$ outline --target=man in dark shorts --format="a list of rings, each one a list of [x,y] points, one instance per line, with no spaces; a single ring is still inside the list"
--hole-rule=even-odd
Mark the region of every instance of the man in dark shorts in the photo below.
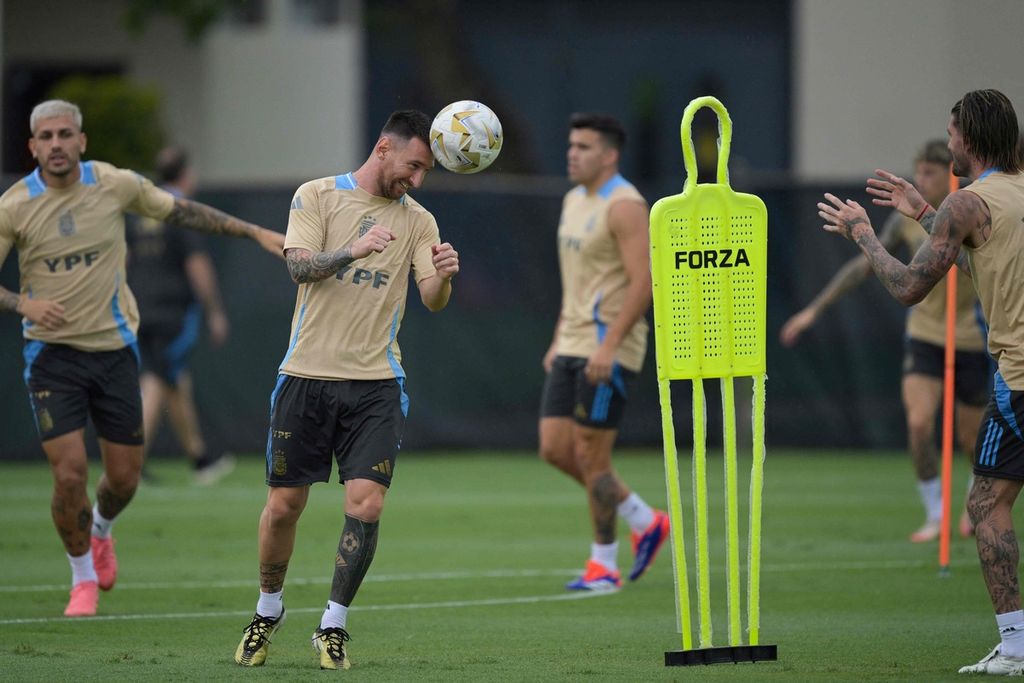
[[[405,307],[410,275],[415,281],[423,304],[434,313],[446,307],[451,291],[451,279],[459,270],[458,254],[449,243],[440,243],[438,227],[432,215],[405,193],[421,186],[434,161],[428,138],[431,120],[421,112],[409,110],[392,113],[366,162],[356,171],[303,183],[293,197],[285,245],[286,258],[293,280],[299,284],[289,344],[273,391],[266,458],[267,501],[261,516],[259,531],[260,599],[235,653],[235,661],[242,666],[259,666],[265,663],[271,638],[284,621],[283,587],[299,520],[313,482],[328,481],[337,462],[340,482],[345,485],[344,523],[336,553],[329,602],[311,639],[322,669],[348,669],[350,664],[346,651],[348,609],[374,556],[384,499],[394,473],[408,406],[400,351],[396,339]]]
[[[668,515],[652,508],[622,480],[612,465],[612,451],[632,380],[642,367],[647,345],[648,326],[644,316],[651,303],[647,203],[639,192],[617,172],[626,132],[618,120],[603,114],[576,114],[571,118],[567,162],[569,179],[577,185],[564,197],[557,238],[562,287],[562,304],[553,339],[542,363],[546,373],[539,424],[540,457],[578,482],[587,491],[594,538],[583,573],[566,586],[571,590],[610,590],[622,586],[617,560],[616,520],[621,515],[631,528],[634,554],[629,580],[635,580],[645,572],[668,535]]]
[[[137,307],[125,277],[126,250],[124,216],[125,211],[211,233],[251,238],[279,257],[284,237],[185,198],[177,198],[134,173],[99,161],[80,161],[87,146],[79,107],[59,99],[37,104],[30,117],[30,150],[40,166],[0,196],[0,264],[13,246],[19,254],[20,294],[0,288],[0,311],[18,312],[23,318],[25,376],[40,438],[55,480],[50,511],[72,567],[72,594],[64,613],[68,616],[95,615],[99,590],[111,590],[116,579],[117,566],[110,526],[135,494],[142,464],[144,436],[138,374]],[[87,416],[91,417],[99,437],[104,472],[96,488],[96,506],[90,506],[86,485],[88,472],[84,433]]]
[[[870,179],[868,192],[874,195],[876,204],[892,207],[907,217],[914,217],[930,235],[907,266],[891,256],[877,238],[864,209],[852,200],[843,201],[828,192],[818,206],[825,230],[842,235],[857,244],[888,291],[906,306],[920,301],[955,263],[970,272],[989,327],[988,349],[998,365],[994,387],[975,446],[974,482],[968,500],[982,572],[996,617],[1001,642],[977,663],[959,668],[960,673],[1024,676],[1024,612],[1021,607],[1018,571],[1019,547],[1011,513],[1024,483],[1024,296],[1020,296],[1024,275],[1024,163],[1017,115],[1008,98],[997,90],[971,90],[953,106],[947,127],[954,173],[974,181],[965,188],[949,195],[936,211],[910,183],[884,170],[876,171],[880,179]]]
[[[908,537],[913,543],[933,541],[939,536],[942,513],[940,454],[936,446],[935,425],[942,404],[946,326],[946,284],[944,279],[919,303],[909,310],[906,320],[905,350],[901,391],[907,427],[908,446],[917,479],[917,487],[925,514],[925,522]],[[986,331],[973,283],[966,273],[958,272],[955,339],[955,364],[956,434],[961,448],[968,454],[972,453],[988,394],[993,367],[985,350]],[[779,333],[784,346],[793,346],[806,329],[813,325],[824,311],[866,279],[871,271],[868,259],[859,255],[847,261],[810,303],[786,322]],[[914,185],[930,205],[939,206],[949,194],[949,169],[952,158],[944,140],[931,140],[922,147],[915,158]],[[891,252],[902,246],[913,255],[927,239],[927,233],[914,219],[893,211],[879,233],[879,241]],[[974,530],[965,507],[959,522],[960,535],[967,537]]]
[[[178,441],[192,465],[195,481],[201,485],[213,484],[234,468],[234,456],[208,454],[193,395],[192,376],[188,367],[188,358],[198,339],[204,313],[211,343],[218,347],[226,341],[230,327],[222,305],[213,263],[206,251],[203,236],[154,219],[139,218],[126,223],[129,254],[128,283],[136,298],[141,317],[138,339],[142,362],[141,388],[147,453],[166,409]],[[156,173],[159,186],[176,197],[191,197],[195,188],[195,178],[184,149],[169,147],[160,151],[156,159]]]

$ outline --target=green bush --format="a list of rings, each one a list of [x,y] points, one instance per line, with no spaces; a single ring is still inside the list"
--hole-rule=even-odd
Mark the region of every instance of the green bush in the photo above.
[[[73,102],[79,106],[83,115],[83,129],[88,138],[86,158],[104,161],[142,173],[151,171],[156,154],[164,144],[164,135],[159,120],[161,97],[156,88],[134,84],[119,76],[88,77],[84,76],[72,76],[58,82],[49,93],[49,97]]]

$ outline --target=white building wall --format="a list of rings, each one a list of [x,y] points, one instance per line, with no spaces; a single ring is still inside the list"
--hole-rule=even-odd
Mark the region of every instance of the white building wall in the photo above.
[[[856,0],[796,0],[794,7],[794,171],[805,179],[862,177],[878,166],[906,172],[917,148],[925,139],[944,136],[951,106],[968,90],[992,87],[1008,94],[1020,114],[1024,114],[1024,60],[1021,56],[1019,33],[1024,23],[1024,3],[1020,0]]]
[[[126,35],[121,22],[122,3],[118,0],[8,0],[3,8],[2,47],[4,60],[45,64],[125,64],[128,75],[139,82],[156,85],[164,96],[164,124],[169,142],[181,143],[191,151],[205,184],[292,183],[355,168],[368,150],[363,135],[365,75],[360,1],[345,0],[360,9],[335,26],[309,26],[293,21],[290,1],[269,1],[267,22],[254,28],[223,23],[214,26],[198,45],[185,42],[180,26],[168,18],[156,17],[139,39]]]
[[[327,29],[298,25],[287,16],[288,4],[274,1],[266,28],[252,32],[232,26],[218,26],[209,36],[204,45],[205,80],[204,172],[211,178],[249,182],[305,179],[354,170],[369,152],[363,137],[365,64],[363,58],[361,22],[340,25]]]

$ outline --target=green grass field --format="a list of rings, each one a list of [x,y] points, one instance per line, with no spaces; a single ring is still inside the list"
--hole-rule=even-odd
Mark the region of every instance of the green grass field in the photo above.
[[[766,465],[761,642],[778,644],[779,662],[666,669],[662,653],[682,647],[675,625],[671,552],[667,544],[649,574],[615,594],[581,598],[561,588],[583,564],[589,550],[589,527],[582,490],[528,453],[425,454],[405,451],[386,507],[376,559],[349,616],[351,680],[523,681],[954,681],[958,666],[978,660],[997,640],[994,621],[978,568],[973,541],[953,538],[951,578],[937,578],[937,545],[912,546],[905,537],[922,520],[909,462],[902,453],[771,452]],[[265,495],[262,459],[246,458],[229,478],[209,489],[190,486],[183,462],[163,460],[152,463],[160,483],[144,486],[115,528],[121,571],[116,589],[101,596],[100,617],[74,620],[62,618],[70,572],[49,517],[49,472],[43,464],[0,464],[0,549],[4,570],[0,585],[0,676],[5,680],[218,680],[306,680],[320,672],[308,641],[326,601],[340,527],[343,489],[335,484],[316,485],[301,525],[284,595],[289,615],[262,669],[241,669],[231,658],[257,599],[256,525]],[[664,507],[665,491],[660,452],[618,452],[617,465],[624,478],[651,502]],[[713,543],[715,645],[726,645],[722,542]],[[721,499],[720,458],[713,458],[711,492]],[[688,550],[694,547],[688,492],[684,501]],[[962,504],[965,469],[958,463],[955,506]],[[623,525],[620,564],[629,567],[628,537]],[[714,536],[722,538],[722,513],[712,512]]]

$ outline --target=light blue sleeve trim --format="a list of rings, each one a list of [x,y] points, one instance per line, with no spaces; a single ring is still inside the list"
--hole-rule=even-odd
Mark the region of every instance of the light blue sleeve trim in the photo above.
[[[138,348],[136,335],[131,330],[122,312],[119,302],[120,273],[115,278],[115,291],[111,303],[111,312],[116,323],[118,331],[127,346],[131,347],[136,356],[137,361],[141,360]]]
[[[399,326],[399,319],[400,307],[395,310],[390,331],[389,340],[386,349],[387,358],[398,383],[401,393],[401,408],[404,416],[408,416],[409,398],[405,391],[405,380],[406,374],[394,354],[392,346],[396,339]]]
[[[357,184],[351,172],[346,174],[335,176],[335,190],[352,190],[356,188]]]
[[[611,178],[598,190],[598,194],[604,199],[608,199],[614,190],[622,186],[627,186],[631,184],[620,174],[616,174]]]
[[[279,367],[279,372],[289,360],[296,346],[297,342],[303,323],[306,310],[306,302],[308,298],[310,289],[307,284],[306,293],[303,300],[294,332],[290,341],[286,354]]]
[[[86,161],[80,163],[81,175],[80,179],[83,185],[96,185],[97,181],[92,161]]]
[[[46,188],[45,182],[42,179],[39,167],[37,167],[34,172],[23,179],[28,188],[29,194],[29,199],[34,198],[45,192]]]

